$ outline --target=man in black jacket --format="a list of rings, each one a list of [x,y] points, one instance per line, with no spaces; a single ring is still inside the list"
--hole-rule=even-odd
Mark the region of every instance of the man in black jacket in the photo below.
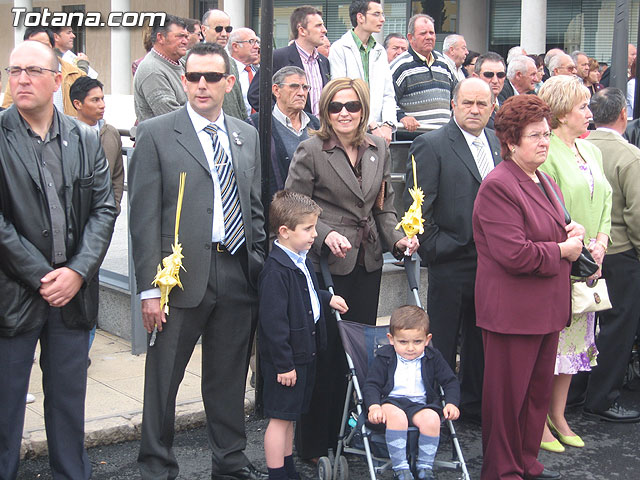
[[[91,466],[84,447],[84,411],[89,330],[95,320],[98,270],[110,242],[116,215],[108,165],[97,135],[55,109],[51,98],[61,83],[57,57],[52,49],[38,42],[26,41],[14,49],[9,60],[9,83],[15,105],[0,114],[0,289],[0,426],[0,478],[13,478],[17,475],[25,410],[25,401],[36,344],[40,341],[40,358],[45,396],[44,411],[51,467],[54,478],[89,479],[91,474]]]
[[[328,59],[317,52],[317,47],[322,46],[327,33],[320,11],[313,7],[307,5],[296,8],[293,12],[290,19],[293,42],[288,46],[273,51],[273,72],[277,72],[283,67],[293,65],[305,70],[307,83],[311,85],[308,98],[304,110],[308,113],[318,114],[318,103],[322,89],[330,79],[330,68]],[[247,94],[247,99],[254,110],[259,111],[259,84],[260,70],[254,76]]]

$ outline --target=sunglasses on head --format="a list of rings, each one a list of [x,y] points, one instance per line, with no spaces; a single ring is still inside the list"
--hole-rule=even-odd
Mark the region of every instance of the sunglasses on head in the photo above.
[[[362,105],[360,101],[350,101],[345,103],[337,102],[329,102],[328,109],[329,113],[333,114],[340,113],[344,107],[348,112],[353,113],[358,112],[362,110]]]
[[[195,83],[199,82],[203,76],[207,83],[216,83],[218,82],[229,75],[225,73],[215,72],[185,72],[185,78],[190,82]]]
[[[214,29],[216,33],[221,33],[224,29],[227,33],[231,33],[233,29],[233,27],[231,26],[225,26],[227,27],[219,26],[215,26]]]
[[[494,77],[495,74],[498,77],[496,78],[502,79],[506,77],[506,73],[504,72],[483,72],[482,75],[486,78],[490,79]]]

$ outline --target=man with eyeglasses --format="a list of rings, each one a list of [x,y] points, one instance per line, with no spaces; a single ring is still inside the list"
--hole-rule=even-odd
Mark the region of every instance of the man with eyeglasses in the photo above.
[[[460,342],[461,412],[462,418],[480,424],[484,357],[481,331],[476,326],[474,295],[477,259],[472,226],[472,217],[474,202],[482,181],[500,161],[500,144],[493,131],[485,128],[493,107],[495,96],[485,81],[475,78],[468,78],[457,84],[452,94],[452,119],[439,129],[422,134],[413,141],[408,157],[415,156],[417,183],[426,196],[421,211],[425,219],[424,234],[419,236],[420,246],[418,251],[423,265],[428,266],[428,309],[434,341],[447,362],[455,371],[457,346]],[[413,170],[408,167],[406,183],[408,187],[414,185]],[[407,208],[412,201],[406,189],[403,198]]]
[[[300,142],[309,138],[309,130],[317,130],[320,126],[318,118],[304,110],[311,87],[308,83],[304,70],[295,66],[286,66],[277,71],[272,77],[272,92],[277,101],[273,108],[272,129],[270,181],[269,187],[270,197],[276,192],[283,189],[288,173],[290,162]],[[258,129],[259,121],[259,113],[255,113],[250,118],[250,122]]]
[[[25,411],[25,402],[36,345],[39,341],[49,459],[53,478],[90,479],[91,465],[84,446],[84,419],[89,331],[95,324],[97,313],[97,273],[109,245],[116,216],[116,209],[109,174],[109,167],[97,135],[57,110],[53,104],[53,95],[62,81],[56,55],[51,48],[35,41],[25,41],[12,51],[7,71],[14,104],[0,114],[0,279],[2,290],[0,297],[0,444],[0,478],[17,478]]]
[[[499,106],[498,97],[504,86],[506,75],[505,63],[503,59],[499,54],[493,52],[489,52],[479,56],[476,60],[473,77],[479,78],[488,84],[496,100],[490,117],[487,124],[487,128],[494,129],[494,122],[495,114]]]
[[[247,92],[255,74],[254,65],[259,59],[260,43],[254,31],[249,28],[240,28],[233,31],[230,36],[227,49],[236,67],[238,73],[237,80],[241,88],[245,108],[247,116],[255,112],[252,108],[247,99]]]
[[[139,65],[134,78],[134,105],[138,123],[148,119],[179,109],[188,100],[180,80],[184,70],[179,60],[186,54],[189,35],[184,20],[178,17],[167,15],[164,26],[154,25],[151,34],[152,48]]]
[[[324,44],[327,32],[323,20],[321,11],[314,7],[306,5],[295,8],[290,17],[291,34],[293,41],[289,46],[273,50],[273,71],[276,72],[286,66],[295,66],[304,70],[307,79],[307,83],[311,86],[304,111],[318,116],[318,103],[323,87],[330,79],[330,67],[328,59],[318,52],[318,48]],[[251,84],[247,97],[252,107],[257,111],[259,110],[259,81],[260,71],[258,71]]]
[[[219,44],[199,43],[189,51],[182,83],[189,102],[181,109],[139,124],[135,149],[129,166],[130,226],[136,278],[142,301],[142,315],[145,329],[150,333],[157,327],[155,343],[147,349],[145,372],[142,434],[138,461],[142,479],[175,479],[180,471],[173,450],[176,394],[195,345],[202,337],[202,395],[207,418],[207,428],[212,454],[212,480],[263,480],[268,476],[256,470],[245,455],[244,400],[248,353],[257,319],[257,277],[263,265],[265,232],[261,192],[261,169],[258,133],[255,128],[222,112],[223,99],[235,81],[230,72],[230,59]],[[180,172],[186,172],[185,191],[179,226],[184,269],[180,274],[183,289],[175,288],[170,293],[167,313],[160,308],[160,291],[151,286],[163,258],[170,253],[174,237]]]
[[[329,56],[329,60],[331,67],[331,74],[333,78],[345,77],[362,79],[368,84],[370,92],[370,113],[368,121],[369,132],[374,135],[382,137],[389,143],[393,132],[396,128],[396,103],[394,90],[386,52],[383,46],[375,41],[372,34],[381,32],[385,21],[385,16],[380,2],[376,0],[354,0],[349,7],[349,14],[353,29],[348,31],[332,45]]]
[[[451,93],[456,83],[454,75],[442,59],[442,55],[434,51],[436,36],[433,18],[425,14],[417,14],[410,18],[407,29],[407,36],[410,45],[409,50],[396,58],[391,65],[391,72],[394,84],[397,106],[397,118],[407,131],[398,133],[398,139],[410,140],[426,130],[433,130],[447,124],[451,117]]]
[[[550,72],[551,76],[561,75],[576,76],[577,74],[577,68],[571,56],[563,52],[556,55],[550,60],[549,67]]]
[[[508,98],[515,95],[534,93],[534,87],[537,80],[537,68],[534,60],[527,56],[521,55],[514,58],[507,66],[507,81],[505,81],[504,86],[499,95],[498,99],[501,104]]]

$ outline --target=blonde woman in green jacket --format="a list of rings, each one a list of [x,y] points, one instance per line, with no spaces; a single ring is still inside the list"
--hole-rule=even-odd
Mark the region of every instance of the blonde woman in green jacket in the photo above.
[[[597,263],[601,265],[609,243],[611,219],[611,188],[603,172],[601,151],[592,144],[578,137],[586,133],[592,115],[589,109],[590,91],[573,76],[555,76],[546,81],[538,95],[549,105],[552,113],[552,130],[548,158],[540,168],[554,179],[561,189],[566,207],[572,219],[586,227],[585,243]],[[566,421],[564,413],[572,375],[581,371],[590,371],[597,363],[597,350],[595,342],[595,313],[572,315],[571,324],[560,333],[551,402],[541,446],[545,451],[564,452],[563,444],[582,448],[585,442],[573,432]],[[594,275],[595,279],[601,275],[600,270]]]

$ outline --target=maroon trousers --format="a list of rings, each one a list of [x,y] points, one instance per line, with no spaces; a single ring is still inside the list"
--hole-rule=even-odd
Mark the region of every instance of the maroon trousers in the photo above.
[[[503,334],[482,330],[485,360],[482,407],[482,440],[484,457],[481,476],[482,480],[517,479],[534,477],[540,474],[544,467],[537,459],[545,421],[550,402],[559,332],[542,335],[521,335]]]

